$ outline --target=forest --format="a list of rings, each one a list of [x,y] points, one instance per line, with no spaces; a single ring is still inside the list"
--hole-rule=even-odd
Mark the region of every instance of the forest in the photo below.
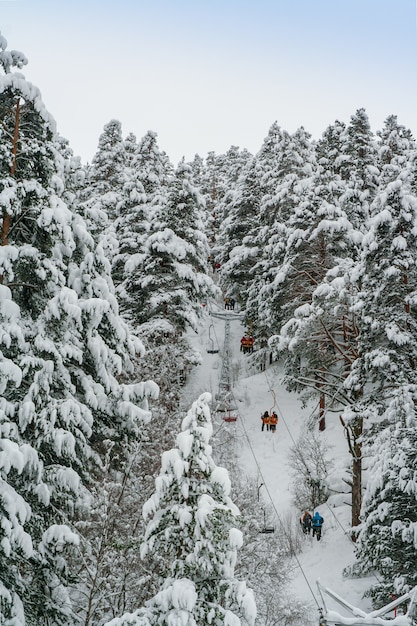
[[[225,434],[213,434],[207,393],[184,408],[181,390],[201,357],[187,342],[187,331],[196,331],[207,301],[234,297],[257,349],[248,357],[259,370],[279,361],[287,388],[318,407],[311,441],[326,428],[326,419],[336,414],[350,455],[351,536],[356,546],[355,576],[378,571],[378,582],[367,590],[376,608],[417,586],[417,308],[417,146],[411,132],[392,115],[375,134],[364,109],[354,111],[348,124],[335,120],[317,141],[302,127],[292,134],[273,122],[256,155],[232,145],[225,155],[209,154],[174,166],[151,130],[138,140],[132,133],[123,137],[121,121],[112,119],[104,126],[93,161],[84,165],[58,131],[37,87],[27,82],[20,71],[28,61],[0,36],[0,229],[0,623],[9,626],[135,626],[212,624],[273,626],[308,625],[310,619],[301,603],[285,611],[285,567],[296,548],[280,538],[259,540],[256,518],[257,488],[237,468],[235,447]],[[310,508],[312,495],[308,480],[299,505]],[[258,581],[261,570],[263,581],[270,578],[277,593]]]

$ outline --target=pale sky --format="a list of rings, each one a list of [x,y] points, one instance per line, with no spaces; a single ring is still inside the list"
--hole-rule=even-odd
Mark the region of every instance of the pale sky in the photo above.
[[[290,132],[303,125],[316,139],[336,118],[347,123],[358,108],[366,108],[373,131],[379,130],[388,115],[393,114],[417,136],[417,67],[416,0],[54,0],[0,0],[0,30],[8,43],[8,49],[17,49],[25,54],[29,62],[23,71],[26,78],[40,89],[47,109],[54,116],[59,133],[67,138],[73,150],[84,162],[91,161],[104,125],[112,119],[121,121],[123,135],[133,132],[138,140],[149,130],[157,132],[159,145],[176,165],[182,156],[191,161],[197,153],[204,158],[210,150],[220,155],[234,145],[256,154],[274,121]]]

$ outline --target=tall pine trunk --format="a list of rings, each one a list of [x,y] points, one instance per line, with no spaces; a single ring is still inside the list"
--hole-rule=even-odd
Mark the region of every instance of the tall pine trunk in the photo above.
[[[13,138],[12,155],[12,161],[10,171],[11,176],[15,177],[16,167],[17,149],[19,133],[20,105],[20,98],[18,98],[16,105],[15,118]],[[10,214],[6,209],[3,216],[3,220],[0,238],[1,244],[3,246],[8,244],[8,239],[10,230],[10,226],[11,218]],[[0,275],[0,284],[3,280],[3,275]]]
[[[353,424],[347,425],[340,415],[340,420],[345,432],[348,444],[349,451],[352,457],[352,474],[351,487],[352,499],[351,522],[352,528],[357,527],[360,522],[360,517],[362,502],[362,445],[361,440],[363,432],[363,417],[358,417]],[[352,539],[356,541],[356,533],[353,531]]]

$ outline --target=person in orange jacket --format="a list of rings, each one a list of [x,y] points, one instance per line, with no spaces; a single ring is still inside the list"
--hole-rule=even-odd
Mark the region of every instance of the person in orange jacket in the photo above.
[[[276,427],[278,423],[278,417],[276,412],[274,411],[270,417],[269,418],[270,429],[273,433],[274,432],[276,431]]]
[[[262,428],[260,429],[263,431],[266,424],[266,430],[268,431],[270,428],[270,422],[269,413],[270,412],[266,411],[261,415],[262,424]]]

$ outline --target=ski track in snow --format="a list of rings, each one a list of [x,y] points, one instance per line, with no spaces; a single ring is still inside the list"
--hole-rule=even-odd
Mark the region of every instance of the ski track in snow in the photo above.
[[[292,502],[291,483],[291,472],[288,459],[291,446],[297,439],[306,421],[314,413],[314,407],[303,408],[296,394],[288,392],[281,383],[281,376],[277,365],[268,365],[265,372],[256,372],[252,366],[250,356],[240,352],[240,341],[245,329],[235,315],[238,311],[224,311],[221,306],[210,303],[204,314],[198,334],[188,333],[190,344],[202,355],[202,364],[194,369],[185,389],[184,407],[185,411],[201,393],[208,391],[213,395],[213,409],[220,379],[225,332],[225,320],[210,314],[214,313],[230,317],[229,348],[229,357],[232,387],[232,398],[236,403],[237,410],[231,410],[231,414],[238,414],[238,421],[225,427],[236,429],[238,435],[241,462],[248,474],[257,478],[261,501],[273,505],[277,518],[275,525],[279,526],[280,522],[297,524],[301,513]],[[351,604],[366,611],[371,611],[370,601],[362,596],[365,590],[376,580],[372,578],[352,579],[343,576],[343,569],[354,563],[353,544],[345,532],[349,527],[350,509],[339,496],[337,504],[322,505],[317,508],[324,518],[323,533],[320,543],[311,537],[302,538],[302,551],[297,557],[298,562],[291,585],[294,596],[309,604],[318,616],[318,606],[323,607],[323,602],[317,589],[316,581],[329,588]],[[349,464],[348,451],[337,415],[326,416],[326,430],[323,434],[329,447],[329,456],[334,463],[333,474],[339,481],[342,470]],[[261,413],[274,408],[278,412],[279,420],[276,433],[261,431]],[[330,597],[325,596],[326,608],[347,616],[352,616]],[[220,349],[218,354],[207,353],[207,349]],[[274,407],[274,396],[270,388],[275,392],[276,403]]]

